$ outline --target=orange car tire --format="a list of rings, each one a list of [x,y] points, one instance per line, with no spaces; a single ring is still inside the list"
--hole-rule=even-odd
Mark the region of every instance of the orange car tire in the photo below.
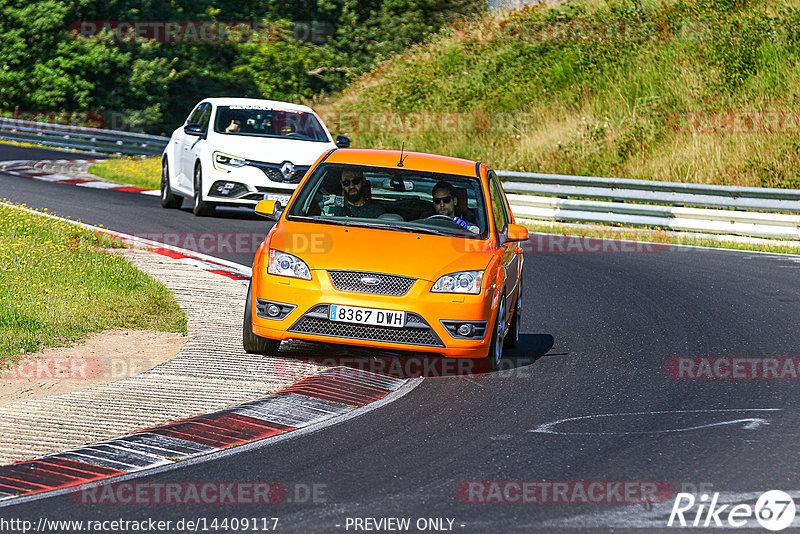
[[[265,355],[276,355],[280,344],[280,340],[274,340],[258,336],[252,332],[252,281],[248,288],[243,327],[243,345],[245,352],[249,353]]]
[[[522,315],[522,278],[520,277],[518,285],[517,296],[514,312],[509,328],[508,334],[505,338],[505,348],[513,349],[518,345],[519,339],[521,315]]]
[[[502,356],[504,341],[504,333],[505,327],[503,317],[505,310],[505,305],[506,301],[505,296],[502,296],[499,305],[491,341],[487,355],[487,360],[491,371],[497,371],[499,368],[499,363]]]

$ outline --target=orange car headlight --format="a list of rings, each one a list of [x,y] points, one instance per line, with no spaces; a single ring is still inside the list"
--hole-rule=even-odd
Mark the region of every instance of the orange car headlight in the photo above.
[[[310,270],[307,264],[302,260],[297,257],[287,253],[270,249],[269,254],[268,269],[268,273],[276,275],[311,280]]]
[[[431,289],[432,292],[455,293],[480,294],[480,290],[484,271],[464,271],[447,274],[439,278],[435,283]]]

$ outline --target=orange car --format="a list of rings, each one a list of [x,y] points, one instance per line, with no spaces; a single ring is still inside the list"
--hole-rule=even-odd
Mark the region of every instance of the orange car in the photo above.
[[[248,353],[275,354],[281,340],[300,339],[396,350],[405,349],[459,358],[488,358],[495,369],[502,356],[503,346],[514,347],[518,341],[522,309],[522,251],[518,243],[527,239],[527,229],[516,224],[497,176],[486,164],[430,154],[384,150],[336,149],[327,152],[313,165],[283,211],[275,200],[261,200],[255,212],[277,221],[255,255],[244,320],[243,345]]]

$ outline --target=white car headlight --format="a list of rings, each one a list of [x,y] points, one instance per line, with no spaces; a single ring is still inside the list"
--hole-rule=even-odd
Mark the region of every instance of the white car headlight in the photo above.
[[[268,272],[270,274],[297,278],[311,280],[310,270],[307,264],[302,260],[288,253],[270,249],[269,253]]]
[[[436,281],[431,290],[432,292],[457,293],[480,294],[482,279],[484,271],[464,271],[452,273],[442,276]]]
[[[228,171],[232,168],[242,167],[248,163],[245,159],[220,152],[214,152],[212,156],[214,166],[217,170]]]

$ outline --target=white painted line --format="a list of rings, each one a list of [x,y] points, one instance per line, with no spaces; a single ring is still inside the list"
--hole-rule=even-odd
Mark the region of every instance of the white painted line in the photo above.
[[[247,415],[267,421],[297,428],[301,428],[350,411],[354,408],[337,403],[309,397],[292,393],[277,393],[277,394],[234,408],[233,413]]]
[[[97,189],[113,189],[121,186],[119,184],[107,182],[94,181],[92,182],[86,182],[74,185],[82,187],[92,188]]]
[[[533,429],[528,430],[529,433],[538,433],[560,435],[619,435],[652,434],[682,432],[727,425],[742,425],[741,429],[754,430],[770,423],[765,417],[749,417],[726,421],[718,421],[704,424],[653,430],[589,431],[585,432],[568,430],[560,431],[554,428],[565,423],[606,418],[616,418],[621,419],[631,416],[637,417],[650,416],[701,414],[715,414],[720,415],[737,413],[742,415],[758,412],[781,412],[783,408],[744,408],[740,409],[708,409],[629,412],[605,414],[597,414],[566,418],[560,419],[542,424]]]
[[[65,179],[65,177],[61,176],[52,175],[46,174],[48,175],[44,175],[33,177],[36,179],[41,181],[54,182]],[[21,175],[23,173],[17,173]]]

